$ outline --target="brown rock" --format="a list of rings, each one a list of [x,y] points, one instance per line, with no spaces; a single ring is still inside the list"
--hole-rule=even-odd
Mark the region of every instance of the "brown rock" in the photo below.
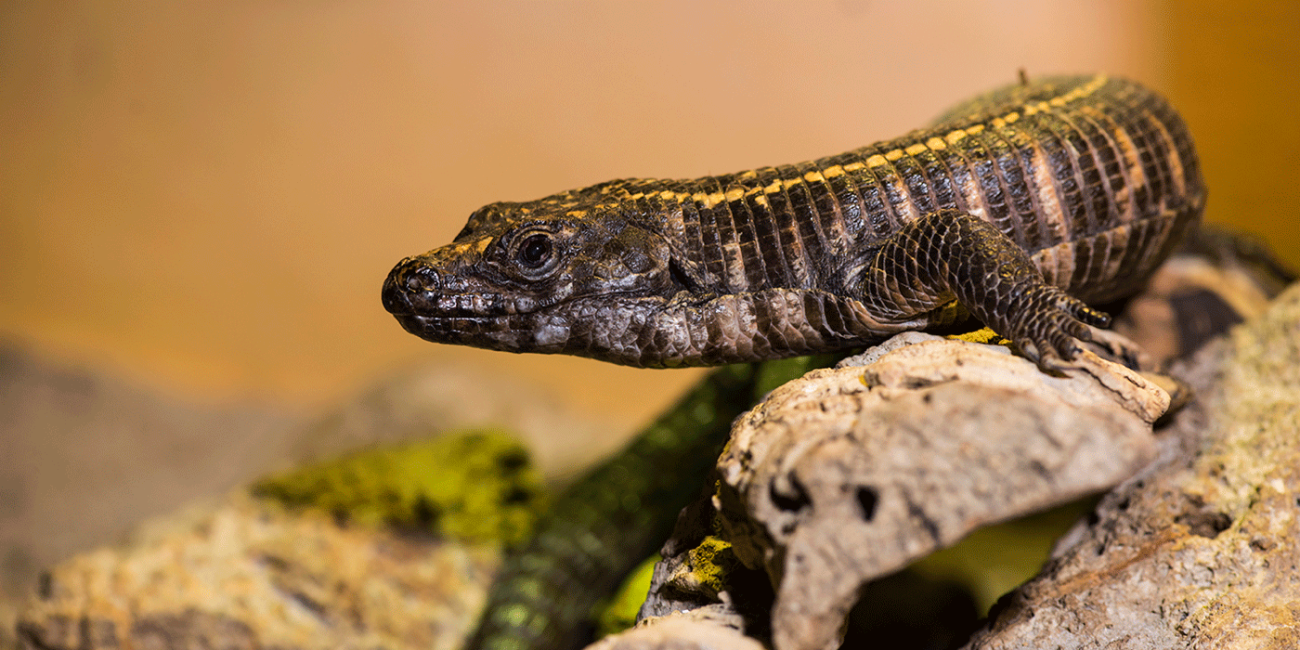
[[[1042,574],[1000,602],[989,623],[966,647],[970,649],[1046,648],[1300,648],[1300,447],[1300,288],[1298,284],[1282,295],[1264,316],[1235,331],[1229,340],[1203,350],[1188,375],[1199,397],[1160,438],[1160,461],[1107,496],[1098,508],[1096,522],[1067,536]]]
[[[42,569],[67,557],[121,537],[141,520],[173,511],[199,499],[212,499],[271,470],[380,444],[427,438],[434,432],[474,426],[503,426],[517,432],[536,453],[541,469],[553,480],[571,477],[577,467],[620,444],[620,437],[590,418],[567,412],[543,389],[465,368],[425,365],[392,376],[311,425],[303,426],[302,416],[259,403],[199,404],[133,382],[108,370],[64,365],[0,340],[0,649],[15,648],[14,625]]]
[[[272,404],[242,401],[204,403],[168,394],[105,369],[70,364],[40,355],[17,342],[0,340],[0,649],[17,646],[11,635],[18,611],[44,567],[77,552],[119,536],[143,518],[176,509],[193,500],[223,493],[277,462],[276,445],[299,427],[295,415]]]
[[[368,648],[457,648],[475,620],[498,556],[495,550],[371,529],[342,527],[326,517],[310,513],[290,514],[240,493],[218,504],[164,520],[142,530],[128,545],[81,554],[55,568],[21,616],[17,631],[25,648],[93,650],[97,648]]]
[[[724,529],[743,563],[766,570],[778,590],[771,621],[774,645],[781,650],[836,648],[839,631],[862,586],[966,535],[976,527],[1017,516],[1114,486],[1155,457],[1150,425],[1168,406],[1168,395],[1137,374],[1088,354],[1069,377],[1052,377],[1000,347],[946,340],[922,334],[908,334],[874,352],[870,366],[817,371],[781,387],[739,421],[718,467],[723,479],[718,493]]]
[[[652,619],[628,631],[608,637],[587,647],[587,650],[763,650],[764,646],[756,640],[745,636],[733,627],[710,619],[707,614],[700,614],[701,609],[690,612],[676,613]]]

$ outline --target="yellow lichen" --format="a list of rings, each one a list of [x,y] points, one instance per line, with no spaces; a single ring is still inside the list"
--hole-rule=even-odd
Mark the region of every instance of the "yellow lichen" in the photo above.
[[[1010,344],[1008,340],[1004,338],[988,327],[985,327],[978,330],[949,336],[947,338],[965,341],[974,343],[1004,345]]]
[[[474,430],[394,447],[369,450],[270,477],[254,485],[253,494],[278,501],[289,507],[322,510],[343,521],[363,525],[384,525],[423,530],[465,541],[513,543],[525,539],[546,499],[539,473],[533,468],[526,450],[515,438],[498,431]]]
[[[731,543],[715,536],[708,536],[698,546],[688,552],[688,561],[692,571],[692,576],[697,583],[712,594],[716,594],[725,590],[728,576],[737,562]]]

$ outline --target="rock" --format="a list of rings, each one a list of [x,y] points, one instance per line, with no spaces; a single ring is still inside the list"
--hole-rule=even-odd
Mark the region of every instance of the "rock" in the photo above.
[[[773,643],[780,650],[836,648],[843,623],[863,585],[939,548],[953,544],[978,526],[1011,518],[1108,488],[1131,476],[1155,457],[1150,425],[1168,407],[1168,395],[1135,373],[1087,353],[1069,377],[1051,377],[1003,347],[971,344],[911,332],[873,352],[870,365],[815,371],[778,389],[735,424],[730,445],[717,465],[722,478],[718,496],[723,531],[745,566],[764,569],[777,589],[771,624]]]
[[[1128,301],[1121,312],[1116,315],[1114,329],[1135,342],[1161,364],[1189,357],[1204,345],[1222,334],[1231,326],[1262,314],[1285,287],[1296,280],[1296,272],[1284,266],[1259,239],[1244,233],[1225,230],[1212,224],[1202,224],[1170,259],[1158,269],[1141,294]]]
[[[1300,285],[1291,286],[1264,316],[1234,331],[1229,339],[1204,349],[1184,373],[1197,391],[1199,400],[1175,416],[1173,426],[1161,434],[1159,461],[1105,497],[1096,511],[1096,523],[1078,528],[1059,543],[1053,559],[1039,576],[1002,600],[986,627],[965,646],[970,650],[1057,647],[1092,648],[1300,648],[1300,498]]]
[[[238,492],[213,506],[203,507],[145,526],[127,545],[81,554],[55,568],[42,582],[41,591],[22,614],[18,627],[20,642],[28,649],[168,648],[209,647],[229,649],[458,648],[476,618],[498,557],[494,546],[464,546],[425,535],[402,535],[382,529],[342,526],[329,516],[313,513],[295,514]]]
[[[35,584],[41,569],[73,553],[118,537],[143,518],[174,510],[193,500],[223,493],[276,463],[277,443],[299,428],[298,417],[283,406],[245,400],[211,404],[170,395],[117,373],[55,361],[15,342],[0,340],[0,648],[15,647],[11,634],[19,608]]]
[[[587,647],[587,650],[763,650],[764,646],[756,640],[746,636],[730,625],[712,619],[709,608],[687,612],[676,613],[650,620],[628,631],[607,637]],[[724,614],[720,617],[725,621],[730,617]]]
[[[350,523],[426,533],[473,543],[519,544],[530,537],[539,514],[545,510],[549,496],[526,448],[508,431],[469,429],[445,434],[419,441],[370,449],[265,478],[252,485],[253,494],[299,509],[315,509]]]
[[[220,495],[269,471],[370,446],[415,440],[452,427],[518,425],[519,437],[540,453],[542,468],[551,480],[565,479],[585,459],[618,444],[618,438],[589,418],[566,412],[542,389],[465,369],[428,365],[393,376],[325,417],[304,426],[301,415],[252,402],[221,405],[192,404],[102,370],[71,367],[55,363],[0,341],[0,649],[16,647],[13,629],[42,569],[79,551],[120,539],[142,520]],[[98,620],[68,604],[72,635],[80,622]],[[137,535],[112,552],[125,561],[131,543],[143,543]],[[74,580],[68,590],[93,583]],[[109,563],[94,565],[107,572]],[[126,590],[113,597],[128,598]]]

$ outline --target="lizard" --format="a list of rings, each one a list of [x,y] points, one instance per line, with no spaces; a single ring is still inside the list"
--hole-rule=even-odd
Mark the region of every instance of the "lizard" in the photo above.
[[[428,340],[508,351],[572,354],[641,367],[717,365],[764,360],[760,374],[781,358],[865,347],[900,331],[944,327],[973,316],[1011,341],[1047,370],[1060,370],[1109,318],[1091,307],[1135,292],[1204,212],[1205,189],[1192,141],[1184,122],[1162,98],[1135,82],[1103,75],[1022,80],[957,105],[930,127],[839,155],[801,163],[687,180],[623,179],[557,194],[534,201],[493,203],[476,211],[450,245],[399,262],[384,282],[383,303],[407,331]],[[626,476],[637,463],[622,455],[593,470],[563,494],[531,543],[509,555],[470,648],[561,648],[604,588],[636,560],[591,557],[613,538],[662,535],[680,501],[654,521],[613,501],[604,515],[588,503],[608,489],[608,476]],[[649,428],[630,448],[632,457],[653,447],[656,467],[703,468],[678,460],[717,444],[756,389],[752,373],[719,368]],[[662,481],[626,482],[612,492],[646,506],[668,496]],[[679,453],[649,443],[683,427],[700,436]],[[703,407],[708,423],[691,420]]]
[[[932,127],[846,153],[810,161],[688,180],[628,179],[611,181],[531,201],[492,203],[474,212],[451,244],[401,261],[385,279],[382,303],[408,331],[427,340],[515,352],[564,353],[641,367],[710,366],[828,352],[872,344],[901,331],[939,328],[974,316],[1049,369],[1069,361],[1109,318],[1088,306],[1134,293],[1203,212],[1205,191],[1192,141],[1184,122],[1162,98],[1137,83],[1104,75],[1049,78],[1007,86],[957,106]]]

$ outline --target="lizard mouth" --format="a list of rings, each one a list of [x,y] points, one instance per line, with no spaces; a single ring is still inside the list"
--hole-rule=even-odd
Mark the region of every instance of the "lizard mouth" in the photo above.
[[[382,304],[408,332],[431,342],[470,345],[493,349],[517,351],[538,344],[527,345],[524,340],[536,338],[568,321],[565,317],[569,313],[595,311],[592,295],[565,296],[561,299],[541,299],[527,295],[509,295],[486,281],[462,278],[430,266],[418,258],[410,258],[398,264],[387,277],[382,290]],[[602,301],[614,298],[636,299],[635,291],[599,294]]]
[[[418,263],[402,262],[390,273],[384,284],[382,295],[383,306],[407,332],[431,342],[484,346],[499,349],[510,349],[516,345],[521,332],[528,329],[527,321],[535,318],[538,306],[521,299],[508,299],[496,292],[449,292],[438,272]]]
[[[530,295],[524,288],[516,288],[513,293],[492,281],[471,276],[464,277],[429,264],[418,256],[404,260],[394,267],[385,280],[382,292],[382,301],[386,310],[400,320],[424,323],[469,323],[543,315],[562,306],[578,306],[593,298],[621,300],[651,297],[654,292],[649,292],[643,287],[606,287],[596,293],[576,291],[570,287],[549,296]]]
[[[640,349],[646,335],[654,330],[650,323],[671,301],[684,299],[682,292],[647,291],[644,286],[604,287],[598,292],[583,292],[568,284],[552,294],[540,297],[521,287],[505,287],[479,275],[457,272],[416,257],[401,261],[389,274],[382,289],[382,303],[406,331],[429,342],[477,347],[498,351],[580,355],[632,366],[647,366]]]
[[[581,347],[573,346],[586,338],[575,332],[572,320],[566,317],[569,313],[594,311],[590,296],[571,298],[552,304],[535,304],[531,301],[509,300],[497,295],[462,294],[450,295],[442,294],[411,296],[405,293],[395,294],[386,288],[384,294],[384,305],[407,332],[427,341],[444,344],[461,345],[510,352],[564,353],[581,354]]]
[[[422,263],[415,257],[400,262],[386,278],[382,292],[382,301],[386,310],[404,323],[409,320],[425,322],[444,321],[462,321],[469,322],[528,313],[540,307],[533,299],[525,297],[508,298],[499,291],[483,288],[475,291],[463,280],[452,277]]]

